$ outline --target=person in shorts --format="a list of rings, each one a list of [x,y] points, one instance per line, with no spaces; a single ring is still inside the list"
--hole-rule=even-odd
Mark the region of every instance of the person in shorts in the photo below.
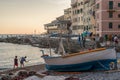
[[[17,67],[18,69],[18,61],[17,56],[15,56],[14,61],[14,68]]]

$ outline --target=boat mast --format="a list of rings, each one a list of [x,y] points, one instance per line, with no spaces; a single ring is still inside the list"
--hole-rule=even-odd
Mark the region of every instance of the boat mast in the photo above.
[[[50,40],[50,36],[48,36],[48,44],[49,46],[50,56],[52,56],[51,49]]]
[[[59,20],[58,25],[60,31],[59,34],[60,34],[59,38],[60,36],[59,41],[58,54],[65,55],[65,52],[62,39],[62,31],[65,25],[64,24],[61,20],[60,22]]]
[[[67,29],[68,33],[66,34],[68,34],[67,39],[67,43],[69,51],[71,49],[70,44],[70,35],[72,34],[71,23],[72,22],[68,23],[67,24]]]

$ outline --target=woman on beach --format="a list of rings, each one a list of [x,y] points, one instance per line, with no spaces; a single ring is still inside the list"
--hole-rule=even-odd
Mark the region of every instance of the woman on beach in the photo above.
[[[18,69],[18,61],[17,56],[15,56],[14,61],[14,68],[17,67]]]

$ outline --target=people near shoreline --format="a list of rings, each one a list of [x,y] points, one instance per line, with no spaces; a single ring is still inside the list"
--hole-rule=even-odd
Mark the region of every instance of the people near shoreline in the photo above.
[[[18,60],[17,56],[15,56],[14,61],[14,68],[17,67],[18,69]]]
[[[81,42],[82,41],[81,38],[80,34],[78,38],[78,42],[80,46],[81,47],[82,47]]]
[[[27,62],[26,59],[28,57],[24,56],[26,57],[21,57],[20,62],[20,67],[24,67],[24,62]]]

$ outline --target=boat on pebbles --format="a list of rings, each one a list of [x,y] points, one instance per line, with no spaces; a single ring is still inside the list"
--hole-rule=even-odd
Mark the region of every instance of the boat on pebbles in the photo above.
[[[63,47],[61,44],[62,48],[61,46],[62,52],[58,52],[63,54],[60,56],[48,56],[50,55],[43,54],[42,57],[44,60],[46,64],[46,68],[47,70],[58,71],[81,71],[96,70],[106,70],[115,69],[115,68],[117,64],[116,52],[114,48],[110,49],[100,48],[89,50],[85,50],[87,51],[80,52],[69,54],[65,53],[65,51],[62,51],[65,49],[62,49]]]

